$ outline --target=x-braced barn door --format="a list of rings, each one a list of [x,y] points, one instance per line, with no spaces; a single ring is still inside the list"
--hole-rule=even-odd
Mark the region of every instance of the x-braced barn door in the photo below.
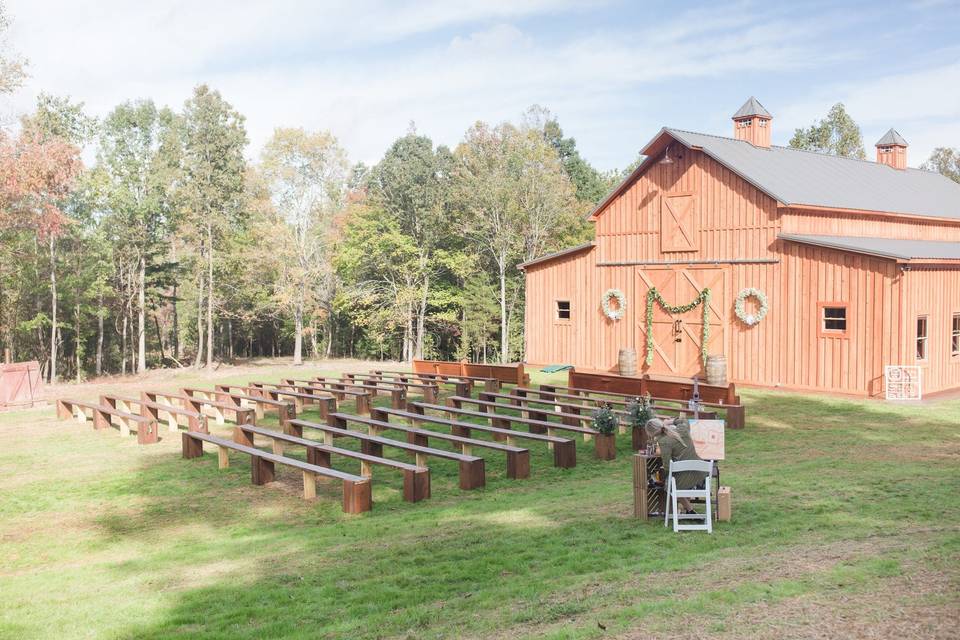
[[[646,354],[646,296],[651,287],[655,287],[668,304],[675,306],[685,305],[693,300],[706,288],[710,288],[711,298],[708,315],[709,330],[708,354],[726,355],[727,298],[726,293],[727,272],[723,267],[687,267],[670,265],[638,269],[637,351],[642,363]],[[688,377],[704,374],[701,353],[703,314],[701,306],[682,314],[671,314],[654,302],[653,315],[653,333],[655,344],[653,365],[644,368],[645,372]]]

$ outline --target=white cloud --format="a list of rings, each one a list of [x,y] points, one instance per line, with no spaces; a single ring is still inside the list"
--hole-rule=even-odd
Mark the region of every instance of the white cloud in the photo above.
[[[821,43],[822,15],[803,22],[760,10],[698,9],[635,28],[624,22],[604,29],[574,27],[599,4],[573,0],[481,0],[402,3],[379,0],[316,3],[299,0],[242,3],[225,1],[131,3],[120,0],[62,3],[11,1],[13,47],[31,59],[31,82],[15,99],[14,107],[26,111],[40,90],[84,101],[92,112],[101,116],[122,101],[145,96],[178,109],[196,84],[205,82],[216,88],[246,116],[253,157],[277,125],[331,129],[355,160],[375,162],[394,138],[405,131],[410,120],[438,142],[455,145],[472,121],[514,119],[531,103],[545,104],[558,114],[566,131],[575,134],[586,156],[601,167],[626,164],[660,125],[672,123],[667,105],[646,101],[641,112],[635,100],[667,84],[736,78],[752,74],[779,74],[814,68],[850,54]],[[775,113],[779,122],[805,123],[824,111],[817,97],[802,108]],[[565,38],[537,25],[564,16],[574,35]],[[704,104],[701,117],[733,111],[739,104]],[[933,80],[927,79],[912,89],[917,93]],[[616,11],[636,12],[630,4]]]

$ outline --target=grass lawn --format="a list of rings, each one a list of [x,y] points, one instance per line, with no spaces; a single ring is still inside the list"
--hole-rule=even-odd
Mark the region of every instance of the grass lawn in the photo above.
[[[548,638],[749,637],[784,638],[957,638],[960,614],[960,400],[918,406],[746,390],[747,429],[727,433],[727,458],[721,477],[733,490],[734,522],[718,524],[713,534],[680,533],[633,519],[629,438],[619,438],[617,460],[603,464],[592,457],[592,443],[578,443],[578,466],[571,470],[554,469],[545,447],[531,445],[531,479],[507,480],[503,455],[485,454],[489,484],[482,491],[460,491],[455,464],[431,459],[432,499],[416,504],[402,502],[400,474],[374,468],[374,511],[361,516],[341,513],[339,484],[319,483],[317,501],[301,500],[299,472],[278,466],[278,482],[260,488],[249,483],[249,458],[235,454],[230,469],[218,471],[215,449],[195,461],[180,458],[180,438],[161,429],[162,443],[144,448],[112,431],[99,432],[55,419],[53,408],[0,414],[0,638]],[[114,389],[167,388],[224,381],[273,380],[290,373],[336,373],[345,367],[327,364],[297,369],[272,366],[213,374],[155,373],[149,382],[106,384]],[[56,391],[90,399],[101,391],[95,384]],[[357,462],[333,459],[336,467],[356,472]]]

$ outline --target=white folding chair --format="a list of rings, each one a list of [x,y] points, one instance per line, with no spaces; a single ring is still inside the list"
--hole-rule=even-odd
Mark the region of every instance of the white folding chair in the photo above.
[[[674,531],[693,530],[702,530],[712,533],[711,474],[713,466],[713,461],[692,460],[688,461],[676,461],[670,463],[670,474],[666,485],[667,489],[664,525],[666,527],[672,511]],[[677,490],[674,474],[687,471],[705,472],[704,489]],[[705,498],[706,514],[678,514],[678,498]],[[704,524],[680,524],[680,520],[689,520],[691,519],[704,519]]]

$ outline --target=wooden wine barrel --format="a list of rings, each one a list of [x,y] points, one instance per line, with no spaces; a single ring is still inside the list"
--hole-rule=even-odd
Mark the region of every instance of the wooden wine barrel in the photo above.
[[[708,355],[706,363],[706,380],[709,385],[727,385],[727,361],[725,355]]]
[[[625,376],[634,376],[637,372],[637,355],[635,349],[631,348],[622,348],[619,352],[619,374]]]

